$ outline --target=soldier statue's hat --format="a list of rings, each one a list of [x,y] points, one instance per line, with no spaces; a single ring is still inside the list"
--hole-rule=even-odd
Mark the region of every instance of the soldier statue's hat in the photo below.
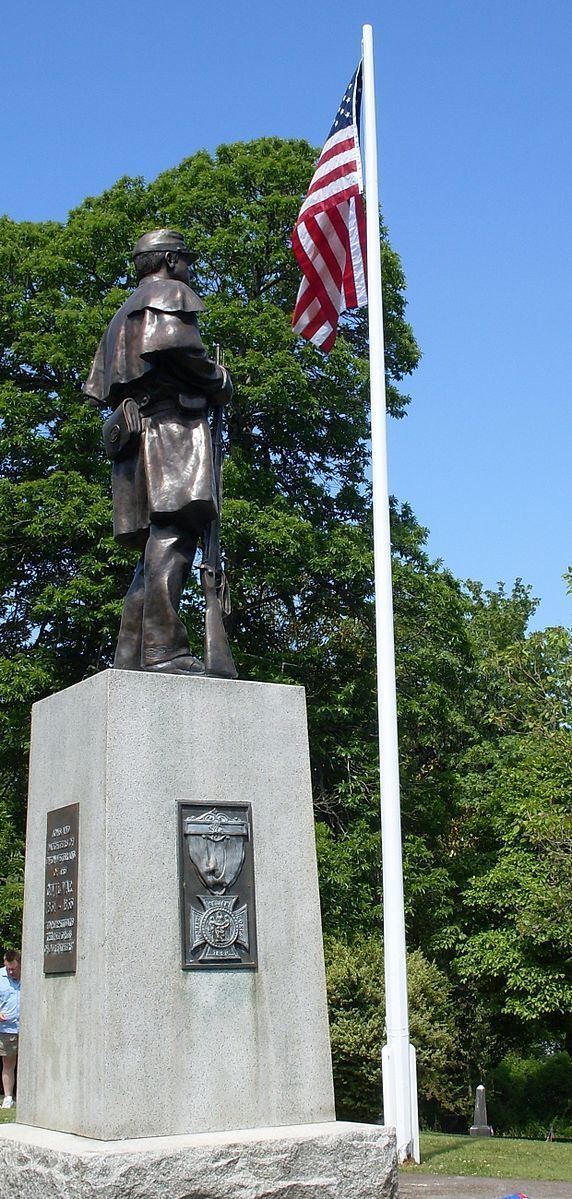
[[[145,253],[167,251],[176,252],[190,257],[190,253],[186,244],[184,237],[180,232],[166,229],[156,229],[142,235],[136,243],[133,252],[133,257]]]

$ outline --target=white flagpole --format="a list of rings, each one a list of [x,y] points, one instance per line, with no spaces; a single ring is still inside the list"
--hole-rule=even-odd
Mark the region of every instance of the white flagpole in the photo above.
[[[365,124],[365,151],[367,250],[367,278],[369,333],[374,551],[379,746],[380,762],[386,1016],[387,1043],[382,1054],[384,1124],[396,1127],[399,1160],[411,1157],[420,1161],[415,1068],[415,1051],[409,1041],[398,748],[387,456],[383,316],[381,275],[376,123],[372,25],[363,25],[363,85]]]

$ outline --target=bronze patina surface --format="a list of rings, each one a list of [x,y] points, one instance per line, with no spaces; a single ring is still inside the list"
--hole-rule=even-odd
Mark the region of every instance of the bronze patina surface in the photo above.
[[[219,527],[221,494],[220,419],[222,408],[232,395],[232,382],[224,366],[208,357],[199,332],[197,314],[205,306],[189,285],[190,254],[181,233],[160,228],[143,235],[135,245],[134,258],[139,285],[114,315],[101,340],[83,391],[95,405],[113,411],[104,424],[104,443],[112,464],[114,535],[118,541],[141,552],[125,602],[113,665],[125,669],[237,677],[222,619],[227,595],[220,559]],[[186,630],[178,614],[182,592],[193,565],[199,541],[204,551],[202,578],[208,612],[204,665],[191,655]]]
[[[257,950],[251,805],[190,803],[179,804],[179,844],[181,899],[182,969],[255,969],[257,965]]]

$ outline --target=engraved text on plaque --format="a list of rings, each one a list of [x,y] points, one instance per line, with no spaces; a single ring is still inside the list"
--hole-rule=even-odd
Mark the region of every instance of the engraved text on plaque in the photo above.
[[[78,835],[79,823],[79,803],[47,812],[47,826],[44,907],[44,974],[72,973],[76,972],[77,920]]]

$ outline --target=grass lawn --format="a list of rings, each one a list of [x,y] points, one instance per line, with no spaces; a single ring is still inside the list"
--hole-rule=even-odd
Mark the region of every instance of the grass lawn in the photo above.
[[[14,1108],[3,1110],[0,1107],[0,1123],[5,1123],[15,1121],[16,1117],[16,1108]]]
[[[519,1177],[527,1180],[572,1181],[572,1144],[567,1143],[460,1136],[432,1133],[421,1133],[421,1166],[404,1166],[405,1171],[420,1171],[447,1175],[484,1176],[503,1178]]]

